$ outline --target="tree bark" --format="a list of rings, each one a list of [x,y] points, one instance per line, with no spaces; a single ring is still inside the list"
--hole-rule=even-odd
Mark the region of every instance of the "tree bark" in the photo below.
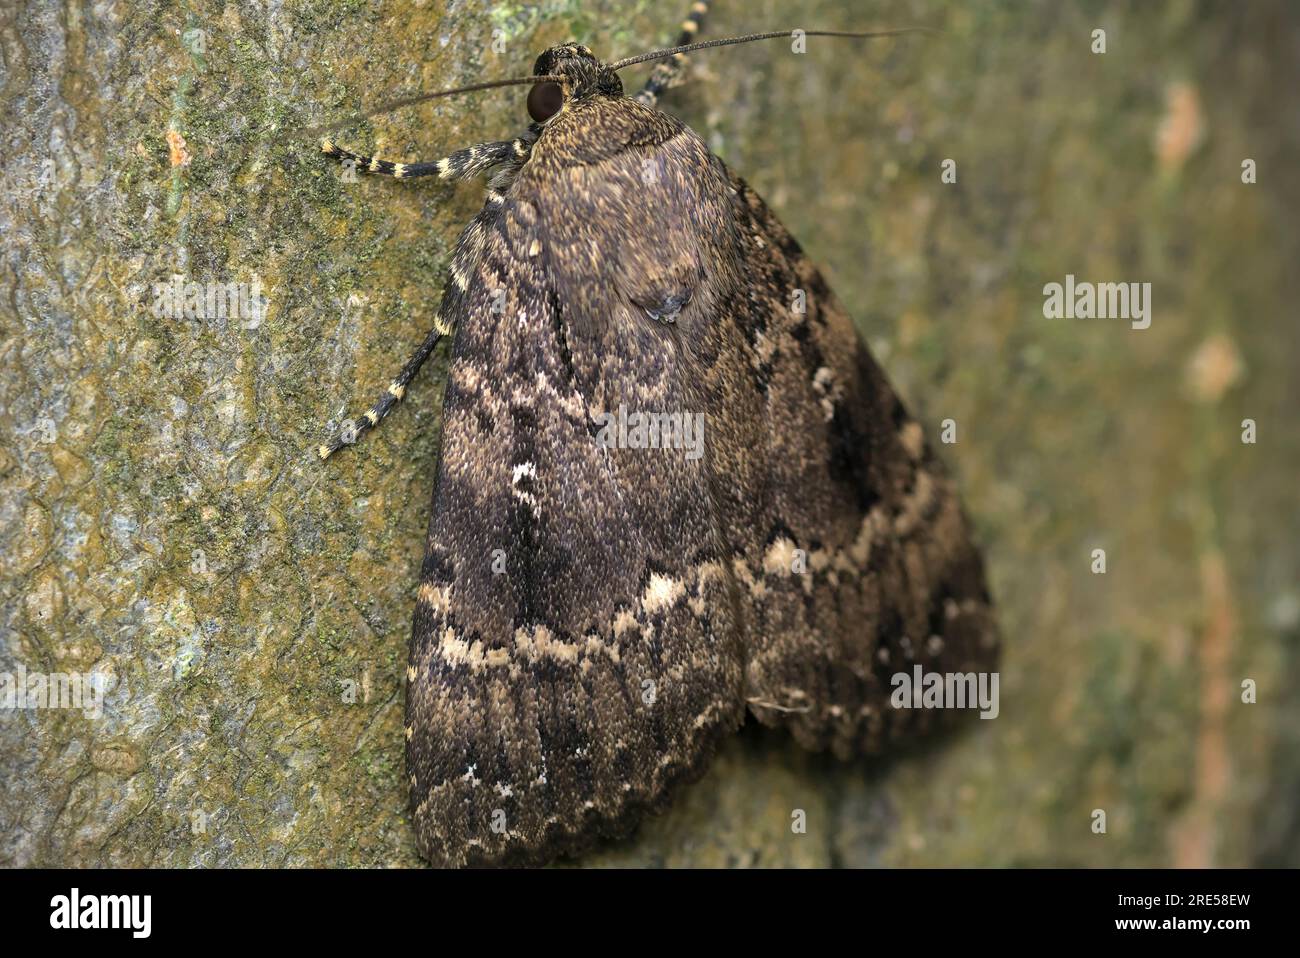
[[[699,53],[688,81],[665,100],[766,197],[826,274],[932,438],[952,419],[957,441],[943,446],[986,547],[1006,641],[999,718],[880,763],[849,765],[805,754],[781,735],[747,728],[663,814],[582,864],[749,865],[1299,865],[1300,539],[1295,534],[1300,401],[1295,158],[1300,139],[1299,23],[1289,4],[957,4],[921,22],[914,4],[719,2],[704,37],[770,29],[941,26],[944,34],[860,42],[810,38],[804,55],[783,40]],[[342,179],[303,131],[401,93],[528,73],[543,48],[573,37],[611,59],[667,44],[683,11],[639,0],[518,4],[288,0],[283,3],[44,1],[0,9],[5,168],[0,187],[5,269],[0,274],[0,671],[94,675],[106,692],[100,717],[73,709],[0,709],[0,865],[416,865],[403,773],[402,676],[439,436],[443,348],[382,428],[322,466],[312,452],[345,417],[363,412],[429,327],[456,234],[482,203],[481,186]],[[525,87],[442,100],[357,124],[339,142],[401,160],[426,159],[523,129]],[[1043,286],[1066,278],[1152,284],[1152,325],[1043,316]],[[176,316],[165,291],[173,284],[260,284],[265,314]],[[1241,442],[1244,419],[1257,423],[1257,443]]]

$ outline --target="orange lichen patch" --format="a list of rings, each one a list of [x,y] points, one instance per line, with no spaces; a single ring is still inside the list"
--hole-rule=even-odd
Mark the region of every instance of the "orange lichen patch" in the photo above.
[[[1233,339],[1226,334],[1218,333],[1207,338],[1196,351],[1187,365],[1186,378],[1191,393],[1198,400],[1211,403],[1217,402],[1240,378],[1244,369],[1240,354]]]
[[[1228,670],[1237,633],[1237,619],[1227,566],[1223,555],[1214,549],[1200,559],[1200,575],[1204,601],[1205,622],[1196,650],[1203,683],[1200,698],[1200,721],[1196,739],[1193,798],[1185,815],[1178,820],[1171,831],[1173,862],[1177,868],[1208,868],[1216,864],[1219,841],[1219,825],[1232,776],[1232,766],[1226,729],[1227,714],[1232,700],[1232,686]]]
[[[1166,109],[1155,135],[1155,152],[1160,165],[1164,170],[1177,171],[1204,137],[1205,128],[1199,96],[1194,86],[1189,83],[1180,81],[1170,84],[1166,90]]]
[[[171,167],[184,167],[190,165],[191,157],[185,140],[180,132],[174,129],[169,129],[166,134],[166,138],[169,148]]]

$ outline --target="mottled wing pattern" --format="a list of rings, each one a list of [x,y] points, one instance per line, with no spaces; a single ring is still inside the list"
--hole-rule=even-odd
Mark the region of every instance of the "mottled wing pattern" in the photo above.
[[[461,240],[476,266],[448,289],[461,303],[444,410],[444,438],[408,668],[408,760],[417,837],[422,853],[439,865],[540,861],[625,829],[679,782],[699,773],[719,738],[740,724],[746,706],[764,723],[787,725],[802,744],[847,756],[875,751],[928,715],[889,709],[890,674],[917,664],[938,672],[988,669],[997,645],[982,568],[950,481],[820,276],[762,202],[678,121],[627,99],[595,98],[573,103],[551,121],[493,215],[481,216]],[[610,448],[600,442],[598,418],[623,411],[701,417],[702,457],[681,448]]]
[[[754,447],[751,487],[763,493],[733,505],[741,519],[731,524],[729,542],[750,628],[745,638],[747,702],[762,723],[787,725],[800,743],[814,749],[830,748],[841,757],[877,752],[902,735],[915,733],[950,713],[892,708],[890,677],[899,672],[980,672],[995,668],[999,641],[982,565],[951,479],[872,357],[824,279],[758,195],[741,178],[729,173],[742,259],[750,271],[745,300],[737,309],[748,346],[750,388],[761,396],[764,442]]]
[[[660,266],[653,275],[671,286],[678,272],[662,243],[689,255],[704,238],[687,241],[690,194],[663,190],[673,233],[628,228],[628,246],[609,249],[605,237],[622,235],[624,213],[640,207],[643,165],[654,144],[574,159],[557,120],[510,189],[498,214],[467,239],[481,247],[460,313],[444,406],[444,437],[416,613],[408,674],[407,749],[417,843],[431,862],[448,865],[541,861],[626,829],[677,782],[700,772],[717,739],[736,728],[743,716],[742,659],[726,557],[717,534],[705,461],[670,450],[602,448],[595,416],[623,408],[671,412],[697,409],[689,350],[672,326],[650,319],[634,299],[661,295],[654,282],[639,291],[626,286],[632,257],[651,255]]]

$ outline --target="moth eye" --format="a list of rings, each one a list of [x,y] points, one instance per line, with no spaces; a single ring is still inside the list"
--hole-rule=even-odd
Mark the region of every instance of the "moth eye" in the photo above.
[[[558,113],[563,104],[563,93],[559,84],[552,82],[538,83],[532,87],[527,99],[527,109],[530,116],[535,122],[544,122]]]

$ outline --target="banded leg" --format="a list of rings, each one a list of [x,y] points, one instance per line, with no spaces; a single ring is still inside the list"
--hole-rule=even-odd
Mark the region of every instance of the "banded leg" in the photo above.
[[[320,147],[324,154],[342,163],[352,163],[357,171],[403,179],[430,176],[445,180],[469,179],[482,174],[496,166],[526,157],[532,145],[525,136],[508,141],[489,142],[458,151],[433,162],[399,163],[359,154],[340,148],[327,138],[321,140]]]
[[[647,106],[655,106],[660,96],[679,78],[687,59],[686,54],[678,53],[665,62],[661,62],[655,67],[642,90],[636,96],[637,101]],[[681,25],[681,33],[674,46],[684,46],[696,41],[705,17],[709,10],[710,0],[697,0],[692,6],[691,11]]]
[[[357,169],[398,178],[436,175],[441,179],[467,179],[496,168],[490,181],[484,208],[461,234],[451,261],[451,274],[431,330],[378,400],[360,417],[349,422],[330,443],[318,446],[317,454],[323,461],[344,446],[354,444],[363,432],[374,428],[404,396],[406,389],[442,337],[451,334],[455,315],[466,289],[472,266],[476,261],[483,229],[496,217],[505,198],[501,192],[526,160],[541,131],[540,125],[532,124],[524,134],[512,140],[488,143],[462,150],[432,163],[399,164],[354,153],[338,147],[326,138],[321,141],[322,152],[340,161],[354,161]]]
[[[379,398],[363,415],[347,423],[330,443],[320,445],[316,452],[323,461],[344,446],[354,444],[363,433],[376,427],[391,410],[405,396],[406,389],[443,336],[451,335],[456,317],[459,311],[480,253],[482,238],[504,205],[504,196],[497,188],[500,184],[495,181],[489,188],[485,206],[461,234],[451,260],[450,272],[432,329]],[[516,170],[523,164],[523,157],[512,161],[509,170]]]
[[[354,444],[363,432],[378,425],[396,403],[403,398],[407,387],[442,337],[451,332],[440,312],[433,328],[404,365],[399,373],[388,386],[386,391],[363,416],[349,422],[330,443],[320,445],[317,450],[320,459],[324,460],[344,446]]]

